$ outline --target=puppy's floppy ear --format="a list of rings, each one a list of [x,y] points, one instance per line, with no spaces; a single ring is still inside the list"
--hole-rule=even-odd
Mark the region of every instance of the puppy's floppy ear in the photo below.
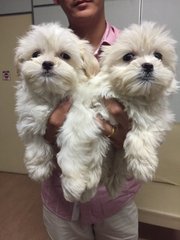
[[[87,76],[88,78],[93,76],[97,74],[98,73],[100,69],[98,60],[96,58],[93,54],[93,50],[91,46],[87,41],[83,40],[81,40],[81,44],[80,48],[82,61],[82,68]]]
[[[177,80],[176,81],[175,75],[173,79],[174,80],[172,80],[169,88],[167,89],[166,94],[168,96],[174,93],[177,93],[180,89],[180,87]]]
[[[20,71],[22,62],[24,61],[20,52],[20,50],[18,46],[15,50],[15,55],[14,59],[16,71],[18,76],[20,75]]]
[[[30,25],[29,29],[24,35],[19,38],[18,37],[17,43],[17,47],[15,49],[15,56],[14,58],[15,66],[18,76],[20,75],[20,71],[22,63],[25,61],[24,57],[24,53],[27,47],[26,41],[27,43],[26,39],[29,38],[32,32],[33,31],[37,28],[39,27],[35,25]]]

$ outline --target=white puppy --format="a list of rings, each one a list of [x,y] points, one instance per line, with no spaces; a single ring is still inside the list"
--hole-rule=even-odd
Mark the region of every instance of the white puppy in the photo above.
[[[133,25],[123,31],[116,43],[111,46],[104,46],[101,63],[102,65],[100,73],[79,90],[79,97],[75,101],[61,132],[61,150],[58,157],[58,163],[63,168],[62,183],[65,197],[70,201],[87,201],[95,194],[99,184],[105,184],[110,194],[114,196],[119,192],[123,180],[127,175],[143,181],[152,180],[158,164],[157,150],[164,137],[167,130],[169,131],[174,118],[168,107],[168,96],[176,91],[177,87],[175,76],[176,55],[174,47],[175,41],[172,39],[167,31],[153,23],[147,22],[140,25]],[[100,126],[95,119],[98,114],[115,126],[119,124],[108,113],[103,103],[103,98],[113,98],[122,103],[130,119],[132,119],[132,128],[128,133],[124,143],[124,151],[116,151],[114,156],[111,145],[111,140],[101,134]]]
[[[35,180],[43,180],[47,178],[51,175],[54,165],[53,159],[54,153],[52,146],[44,139],[48,119],[51,113],[59,102],[64,100],[67,96],[72,96],[72,98],[76,98],[76,91],[79,85],[83,84],[100,69],[97,61],[93,55],[93,51],[87,41],[81,40],[69,29],[64,28],[56,23],[49,23],[36,26],[32,26],[30,31],[25,36],[19,40],[16,50],[15,60],[19,77],[19,81],[17,87],[16,100],[17,98],[16,109],[18,116],[17,130],[20,136],[23,140],[25,144],[25,164],[30,177]],[[57,135],[57,140],[59,137],[59,132]]]

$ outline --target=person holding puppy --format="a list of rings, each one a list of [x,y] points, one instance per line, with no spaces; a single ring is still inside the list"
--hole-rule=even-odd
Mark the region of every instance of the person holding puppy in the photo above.
[[[105,187],[100,187],[95,197],[88,202],[84,203],[72,203],[65,200],[61,187],[59,178],[60,170],[57,166],[51,177],[42,183],[42,195],[44,222],[49,236],[54,240],[102,240],[121,239],[138,240],[138,218],[137,209],[133,200],[136,193],[140,187],[140,183],[132,179],[127,179],[117,198],[113,199],[107,193]],[[97,58],[101,52],[101,45],[110,45],[116,40],[120,33],[120,30],[106,22],[104,10],[104,0],[54,0],[54,2],[60,5],[68,18],[69,26],[74,32],[78,36],[83,39],[87,39],[95,49],[94,53]],[[116,148],[122,148],[125,137],[131,125],[126,113],[123,110],[123,106],[113,100],[104,100],[108,111],[113,114],[119,124],[115,132],[111,125],[101,119],[96,119],[101,122],[103,134],[110,137],[112,142]],[[47,125],[47,129],[45,137],[50,143],[54,144],[57,130],[62,125],[71,106],[71,99],[65,101],[58,105],[50,117]]]

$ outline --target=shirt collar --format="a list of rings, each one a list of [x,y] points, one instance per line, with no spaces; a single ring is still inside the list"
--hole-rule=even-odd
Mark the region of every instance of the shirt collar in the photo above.
[[[112,45],[113,41],[114,43],[120,33],[120,30],[115,27],[111,25],[107,22],[106,23],[106,29],[99,45],[99,46],[94,53],[94,54],[96,57],[100,54],[101,50],[101,46],[104,45]]]

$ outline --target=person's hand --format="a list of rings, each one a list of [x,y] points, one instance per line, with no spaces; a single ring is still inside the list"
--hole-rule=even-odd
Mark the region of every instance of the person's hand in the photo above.
[[[116,127],[113,126],[108,122],[98,117],[97,120],[101,125],[102,130],[104,135],[108,136],[112,141],[112,142],[115,147],[120,149],[123,148],[123,144],[126,137],[126,135],[131,128],[131,121],[128,117],[127,113],[124,110],[124,109],[123,105],[113,99],[104,99],[104,103],[109,113],[112,114],[118,124],[117,123]]]
[[[62,102],[58,104],[50,116],[48,120],[45,136],[44,137],[50,144],[55,145],[56,139],[56,135],[58,130],[63,124],[66,118],[66,116],[72,104],[71,100],[72,99],[68,98]]]

